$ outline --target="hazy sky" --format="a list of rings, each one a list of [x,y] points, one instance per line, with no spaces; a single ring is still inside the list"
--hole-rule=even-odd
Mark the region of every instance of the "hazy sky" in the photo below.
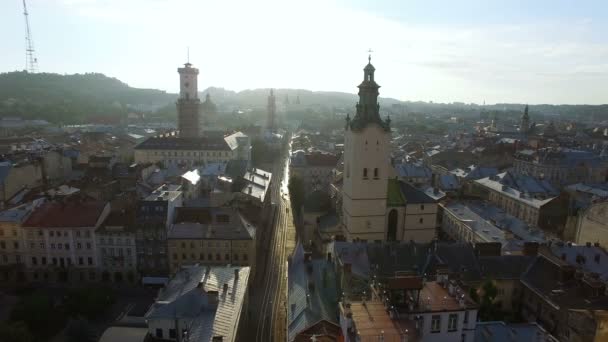
[[[274,1],[240,0],[28,0],[30,19],[40,71],[62,73],[100,72],[118,78],[132,86],[163,89],[174,92],[178,89],[176,68],[186,61],[186,47],[190,46],[190,61],[200,69],[199,89],[216,86],[234,90],[267,87],[356,92],[367,57],[367,49],[372,48],[377,81],[382,86],[381,95],[405,100],[481,102],[558,103],[608,103],[608,1],[522,0],[497,1],[485,0],[434,1],[378,0],[322,0]],[[24,66],[24,27],[21,0],[0,0],[0,71],[22,70]]]

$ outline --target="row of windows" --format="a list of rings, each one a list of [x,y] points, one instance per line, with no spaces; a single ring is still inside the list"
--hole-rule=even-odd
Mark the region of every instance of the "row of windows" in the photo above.
[[[63,249],[67,250],[70,250],[70,244],[68,243],[63,244],[61,243],[50,243],[50,249],[57,249],[61,250]],[[87,250],[91,250],[93,245],[89,242],[88,242],[84,244]],[[81,242],[77,242],[79,243],[76,243],[76,249],[83,249],[83,244]],[[45,243],[39,243],[40,248],[43,249],[45,248]],[[35,243],[30,243],[30,246],[33,250],[35,247]]]
[[[62,267],[66,266],[70,266],[72,263],[72,259],[70,258],[62,258],[64,257],[58,258],[54,257],[50,260],[52,260],[52,265],[56,266],[59,265]],[[31,257],[32,266],[33,265],[38,265],[38,258],[36,257]],[[47,265],[47,258],[45,257],[41,257],[40,260],[40,264],[43,265]],[[84,258],[85,257],[78,257],[78,265],[85,265]],[[93,258],[91,257],[87,257],[87,265],[93,265]]]
[[[179,156],[184,157],[184,156],[188,157],[192,156],[195,157],[199,156],[200,157],[206,156],[209,157],[213,156],[214,157],[220,157],[222,156],[222,152],[188,152],[190,151],[184,152],[180,152],[174,151],[173,153],[169,152],[163,152],[165,151],[160,152],[156,151],[154,153],[155,156]],[[227,157],[229,156],[229,152],[224,152],[223,156]]]
[[[9,263],[9,256],[3,253],[0,259],[4,264]],[[21,256],[19,255],[15,255],[15,263],[20,263],[21,261]]]
[[[374,167],[373,174],[374,179],[377,179],[379,176],[379,169]],[[368,170],[369,169],[365,168],[363,170],[363,179],[367,179],[368,177]]]
[[[129,260],[126,264],[126,265],[122,262],[109,261],[105,260],[103,262],[103,266],[107,268],[111,267],[115,268],[116,267],[122,267],[126,266],[130,268],[134,267],[133,266],[133,263]]]
[[[7,247],[7,245],[5,241],[0,241],[0,249],[6,249]],[[16,241],[14,241],[13,244],[13,248],[15,249],[19,249],[19,243]]]
[[[448,327],[447,331],[449,332],[453,332],[458,330],[458,314],[450,314],[448,317]],[[431,333],[437,333],[441,332],[441,315],[433,315],[431,319]],[[466,314],[469,312],[465,312],[465,317],[466,319]]]
[[[102,255],[115,256],[115,252],[117,257],[118,256],[123,256],[123,254],[126,254],[127,256],[131,256],[132,252],[131,248],[125,248],[124,250],[121,248],[115,248],[117,249],[111,248],[101,248],[101,253]]]
[[[18,236],[17,230],[16,229],[12,229],[12,235],[16,237]],[[0,236],[4,236],[4,229],[0,228]]]
[[[195,260],[206,261],[204,260],[211,261],[222,261],[221,253],[216,253],[214,259],[214,255],[208,252],[206,260],[204,253],[200,253],[198,260],[194,253],[190,254],[190,259],[186,253],[181,254],[181,260]],[[230,254],[226,253],[224,256],[224,261],[230,261]],[[177,253],[173,253],[172,257],[175,261],[179,260]],[[243,261],[248,261],[248,255],[243,253],[242,258]],[[235,253],[233,258],[234,262],[239,260],[239,255]]]
[[[185,248],[188,246],[192,249],[197,247],[199,244],[198,242],[191,242],[188,244],[185,242],[181,242],[181,248]],[[206,244],[209,248],[216,247],[221,247],[222,243],[218,241],[208,241]],[[248,243],[249,242],[233,241],[232,244],[235,247],[247,247]],[[222,246],[228,248],[231,244],[228,242],[224,242]],[[205,247],[205,242],[206,241],[200,241],[200,248],[201,247]],[[171,242],[171,246],[175,246],[178,244],[175,242]]]
[[[51,231],[53,230],[49,231],[49,236],[52,237],[56,237],[54,236],[60,237],[63,235],[63,237],[67,237],[68,236],[68,232],[64,230],[62,235],[62,231]],[[83,237],[89,238],[91,237],[91,233],[88,229],[83,232],[79,231],[81,230],[77,230],[73,232],[75,233],[73,234],[77,237],[85,236]],[[39,231],[39,235],[41,235],[42,231]]]
[[[155,333],[156,337],[160,339],[164,338],[163,333],[163,329],[159,328],[158,327],[155,331]],[[169,338],[172,339],[177,339],[177,337],[176,330],[171,328],[170,330],[169,328]],[[182,332],[182,338],[188,337],[187,336],[187,329],[183,329]]]
[[[122,238],[118,237],[114,240],[114,238],[110,237],[106,239],[102,237],[100,239],[100,244],[106,244],[113,245],[114,243],[115,240],[116,243],[116,245],[121,245],[123,241]],[[126,245],[130,245],[131,243],[131,239],[129,238],[125,238],[124,240],[124,244]]]

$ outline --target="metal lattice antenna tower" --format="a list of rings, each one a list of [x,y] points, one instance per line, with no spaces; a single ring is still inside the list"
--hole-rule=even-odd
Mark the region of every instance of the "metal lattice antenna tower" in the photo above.
[[[38,63],[34,53],[35,52],[34,47],[33,39],[32,37],[30,28],[27,8],[25,0],[23,0],[24,15],[25,19],[26,31],[26,38],[25,36],[26,44],[26,71],[33,73],[37,72]]]

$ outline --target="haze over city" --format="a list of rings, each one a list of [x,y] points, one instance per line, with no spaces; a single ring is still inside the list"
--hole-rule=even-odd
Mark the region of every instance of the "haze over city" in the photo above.
[[[380,66],[381,96],[411,101],[511,103],[606,104],[605,87],[608,81],[608,29],[605,16],[608,5],[602,1],[508,1],[460,1],[457,6],[440,1],[375,1],[372,5],[362,1],[281,1],[55,0],[32,0],[28,4],[40,72],[71,73],[99,72],[119,79],[134,87],[153,88],[177,92],[175,66],[185,62],[188,46],[190,50],[190,61],[200,69],[200,89],[215,86],[237,91],[252,88],[295,88],[315,90],[353,92],[362,74],[356,72],[366,60],[368,47],[372,49],[374,63]],[[5,72],[24,69],[22,1],[3,1],[0,5],[0,33],[3,43],[0,71]]]

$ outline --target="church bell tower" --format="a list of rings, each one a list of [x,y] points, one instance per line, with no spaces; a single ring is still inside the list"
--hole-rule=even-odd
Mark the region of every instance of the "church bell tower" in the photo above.
[[[359,87],[359,99],[354,117],[347,116],[345,128],[345,141],[342,207],[342,220],[344,235],[350,241],[358,239],[368,241],[385,240],[385,225],[387,190],[390,162],[390,119],[382,120],[380,116],[380,107],[378,101],[379,90],[380,86],[375,81],[375,69],[371,62],[371,55],[364,69],[364,78]]]

